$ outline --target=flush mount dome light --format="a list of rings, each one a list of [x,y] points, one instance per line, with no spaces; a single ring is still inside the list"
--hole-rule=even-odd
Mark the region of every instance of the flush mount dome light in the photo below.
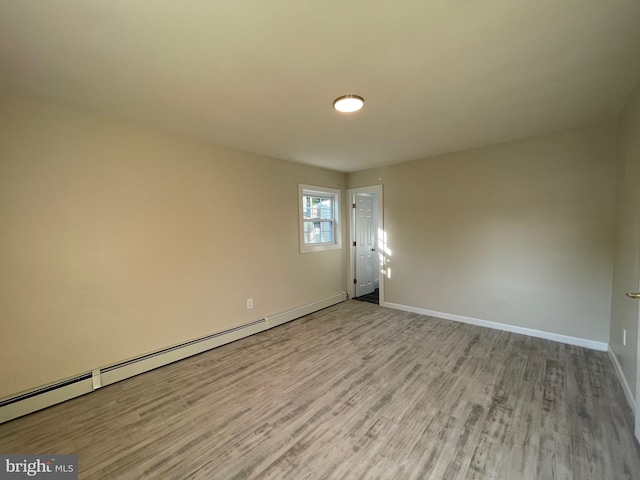
[[[333,105],[336,110],[341,112],[348,113],[354,112],[359,110],[363,107],[364,103],[363,97],[356,95],[344,95],[334,100]]]

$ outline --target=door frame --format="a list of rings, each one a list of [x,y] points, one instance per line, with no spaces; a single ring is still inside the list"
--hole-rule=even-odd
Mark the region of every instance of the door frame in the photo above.
[[[380,184],[363,187],[347,189],[347,207],[349,210],[349,269],[347,279],[348,284],[347,289],[350,298],[355,298],[355,284],[352,282],[355,277],[355,259],[353,243],[355,240],[355,212],[353,206],[355,194],[370,194],[376,197],[376,228],[378,232],[384,232],[383,203],[383,186]],[[384,281],[385,275],[383,271],[379,271],[379,304],[382,305],[384,301]],[[377,249],[379,259],[384,253],[383,249],[379,243]]]
[[[634,433],[637,441],[640,443],[640,309],[639,307],[637,323],[638,332],[636,336],[636,385],[635,400],[634,421]],[[640,293],[640,285],[636,291]]]

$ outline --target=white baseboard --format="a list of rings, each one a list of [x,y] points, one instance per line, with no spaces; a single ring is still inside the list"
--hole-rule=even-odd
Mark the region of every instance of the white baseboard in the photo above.
[[[385,307],[438,318],[455,321],[488,328],[505,331],[558,342],[600,351],[608,351],[608,343],[558,334],[532,329],[517,326],[495,322],[430,310],[398,304],[388,302],[384,302],[381,306]]]
[[[336,304],[346,300],[346,291],[326,298],[223,331],[132,359],[100,368],[94,368],[76,377],[51,384],[0,400],[0,424],[13,419],[91,392],[97,389],[206,351],[249,336]]]
[[[614,366],[615,371],[619,381],[621,385],[627,401],[632,411],[635,416],[635,399],[627,380],[624,374],[621,366],[615,354],[611,348],[609,348],[608,353],[611,360]]]

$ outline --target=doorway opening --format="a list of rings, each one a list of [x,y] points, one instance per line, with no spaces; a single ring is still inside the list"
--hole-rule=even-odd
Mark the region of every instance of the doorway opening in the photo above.
[[[350,220],[350,239],[351,251],[350,258],[351,298],[377,304],[384,304],[384,276],[382,272],[384,264],[384,253],[381,248],[383,229],[382,185],[358,188],[348,190],[349,207],[351,211]]]

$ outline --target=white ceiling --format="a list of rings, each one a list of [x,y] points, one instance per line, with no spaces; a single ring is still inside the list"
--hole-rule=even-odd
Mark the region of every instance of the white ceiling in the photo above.
[[[225,146],[342,171],[352,171],[545,133],[618,117],[640,76],[640,1],[636,0],[421,0],[0,0],[0,91],[20,93],[64,103],[111,116],[178,132]],[[365,108],[357,114],[339,114],[332,109],[332,99],[352,92],[366,98]]]

